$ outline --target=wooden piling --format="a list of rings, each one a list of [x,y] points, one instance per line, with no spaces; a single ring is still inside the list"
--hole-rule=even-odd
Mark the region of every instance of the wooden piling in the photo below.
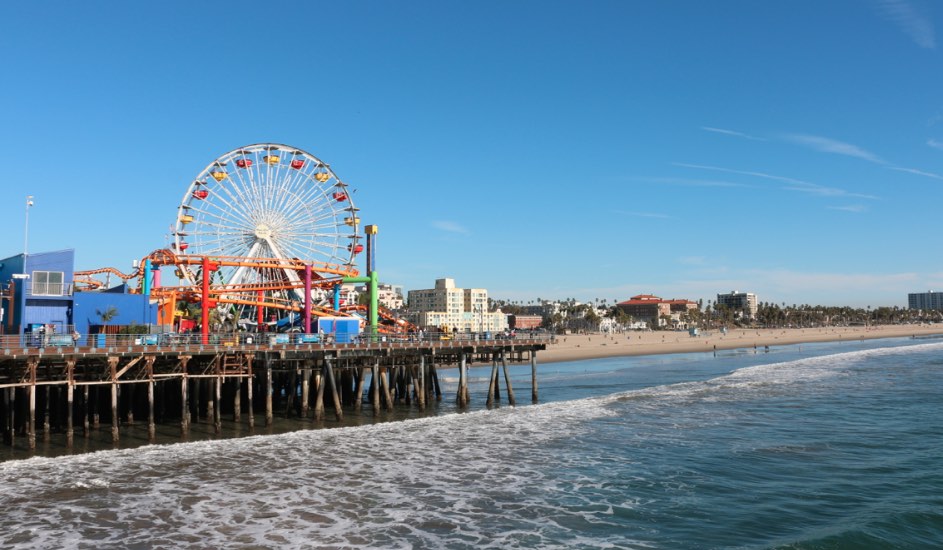
[[[221,405],[222,375],[217,375],[215,378],[215,388],[213,399],[215,405],[213,418],[214,424],[214,431],[217,435],[221,433],[221,411],[222,407]]]
[[[35,436],[35,431],[36,413],[35,409],[36,403],[36,374],[39,358],[30,358],[27,363],[28,373],[28,423],[26,431],[28,442],[28,446],[30,450],[34,450],[36,445]]]
[[[420,411],[425,410],[425,359],[423,355],[420,355],[418,366],[416,368],[417,371],[415,376],[416,384],[416,395],[417,405]]]
[[[190,415],[190,406],[188,392],[188,388],[189,382],[187,373],[185,370],[181,375],[180,381],[181,391],[181,435],[184,439],[188,435]]]
[[[498,374],[497,369],[497,361],[495,357],[492,357],[492,368],[489,379],[489,386],[486,407],[492,407],[495,400],[495,390],[496,390]]]
[[[432,387],[434,390],[436,401],[441,401],[443,397],[438,377],[437,370],[434,363],[430,362],[429,369],[430,367],[430,374],[432,382]]]
[[[135,384],[130,384],[126,386],[125,392],[125,402],[127,406],[127,419],[126,423],[129,427],[134,425],[134,410],[133,405],[135,401]],[[121,391],[119,387],[119,392]]]
[[[323,379],[324,377],[319,375],[319,379],[317,385],[317,391],[315,403],[314,417],[316,421],[323,421],[325,413],[324,402],[324,396],[325,384]],[[322,367],[322,373],[323,371],[323,365]]]
[[[14,444],[15,436],[15,387],[9,387],[4,389],[4,402],[7,413],[5,431],[5,442],[12,446]]]
[[[83,425],[83,436],[87,438],[90,434],[90,405],[89,398],[90,388],[88,384],[83,387],[82,407]]]
[[[273,424],[273,393],[272,372],[270,360],[266,358],[266,385],[265,418],[265,426],[268,427]]]
[[[467,375],[467,370],[466,357],[465,353],[459,353],[459,381],[456,401],[459,407],[463,408],[467,406],[468,404]]]
[[[389,373],[388,369],[384,367],[380,367],[379,377],[381,394],[381,398],[387,411],[393,411],[394,407],[389,378]]]
[[[508,397],[508,401],[511,406],[515,406],[515,398],[510,377],[509,372],[506,356],[504,350],[501,353],[501,359]]]
[[[67,408],[66,413],[66,445],[68,449],[72,449],[74,442],[73,412],[74,386],[74,368],[76,362],[74,358],[68,358],[66,361]]]
[[[241,422],[241,404],[242,384],[243,380],[242,377],[236,377],[234,381],[235,390],[233,396],[233,422],[237,423]]]
[[[248,360],[248,372],[249,376],[247,380],[247,405],[248,425],[251,431],[254,427],[254,410],[253,397],[254,379],[252,367],[252,362],[251,357]]]
[[[148,437],[150,442],[156,441],[156,428],[155,415],[154,400],[155,382],[153,369],[153,365],[156,358],[152,356],[145,358],[145,363],[147,378],[148,406]]]
[[[372,368],[371,391],[371,403],[373,410],[373,416],[377,416],[379,414],[380,402],[380,397],[379,390],[380,386],[379,375],[379,359],[376,359]]]
[[[367,368],[361,367],[357,369],[358,373],[355,391],[354,404],[354,409],[358,412],[362,410],[362,400],[365,381],[366,373]]]
[[[43,391],[44,399],[43,434],[43,441],[47,442],[50,440],[51,430],[51,403],[53,399],[52,395],[54,387],[50,386],[45,386]]]
[[[531,364],[532,384],[532,403],[538,403],[538,392],[537,369],[537,352],[534,350],[532,350],[530,360]]]
[[[110,371],[111,387],[111,409],[112,429],[111,431],[113,443],[118,443],[120,439],[119,430],[118,399],[118,387],[117,364],[120,358],[112,356],[107,359]]]
[[[325,357],[324,362],[324,371],[331,391],[335,412],[336,419],[339,421],[343,419],[343,412],[334,375],[334,369],[330,357]]]
[[[310,398],[309,391],[310,380],[312,376],[312,369],[311,369],[313,361],[309,359],[304,361],[304,368],[302,371],[301,394],[301,415],[303,418],[307,418],[309,413],[309,402]]]

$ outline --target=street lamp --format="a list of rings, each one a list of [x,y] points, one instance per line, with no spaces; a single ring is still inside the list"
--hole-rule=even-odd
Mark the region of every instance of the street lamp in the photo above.
[[[23,266],[25,274],[26,270],[26,266],[25,264],[28,251],[28,238],[29,216],[29,211],[33,204],[33,195],[26,195],[25,214],[24,244],[24,262]]]

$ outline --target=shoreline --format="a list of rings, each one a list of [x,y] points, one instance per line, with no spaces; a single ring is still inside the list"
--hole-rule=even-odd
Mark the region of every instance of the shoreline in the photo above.
[[[666,331],[630,331],[619,334],[607,334],[603,333],[559,335],[544,351],[538,352],[538,363],[549,363],[614,357],[705,352],[746,348],[760,348],[807,343],[842,341],[856,341],[870,339],[943,335],[943,324],[926,325],[886,325],[863,327],[840,327],[776,329],[731,329],[726,335],[717,330],[703,333],[695,338],[686,332]]]

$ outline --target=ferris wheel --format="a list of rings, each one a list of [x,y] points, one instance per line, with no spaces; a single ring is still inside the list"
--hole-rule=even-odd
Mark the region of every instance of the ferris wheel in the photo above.
[[[283,288],[286,298],[302,300],[299,272],[288,265],[310,264],[317,277],[326,272],[335,275],[355,272],[353,267],[356,255],[364,249],[357,231],[361,221],[346,184],[341,181],[326,163],[301,149],[282,144],[262,143],[238,148],[222,155],[204,168],[186,190],[179,205],[173,233],[175,252],[182,255],[234,258],[243,260],[222,263],[211,282],[233,289],[255,285],[269,290]],[[194,285],[202,275],[188,265],[178,265],[177,276]],[[259,262],[263,259],[278,260],[274,262]]]

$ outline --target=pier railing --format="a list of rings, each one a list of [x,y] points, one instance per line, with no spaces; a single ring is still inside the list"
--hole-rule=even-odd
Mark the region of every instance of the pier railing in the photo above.
[[[498,345],[522,342],[551,343],[555,337],[547,332],[510,333],[460,333],[428,332],[403,334],[293,333],[268,333],[241,332],[237,333],[212,333],[205,337],[198,333],[118,334],[97,334],[81,335],[74,333],[32,333],[0,336],[0,355],[8,355],[12,350],[39,349],[54,353],[68,353],[72,350],[106,350],[136,348],[168,350],[203,346],[276,349],[288,347],[295,348],[300,346],[321,347],[347,346],[394,347],[432,343],[445,347],[484,344]]]

